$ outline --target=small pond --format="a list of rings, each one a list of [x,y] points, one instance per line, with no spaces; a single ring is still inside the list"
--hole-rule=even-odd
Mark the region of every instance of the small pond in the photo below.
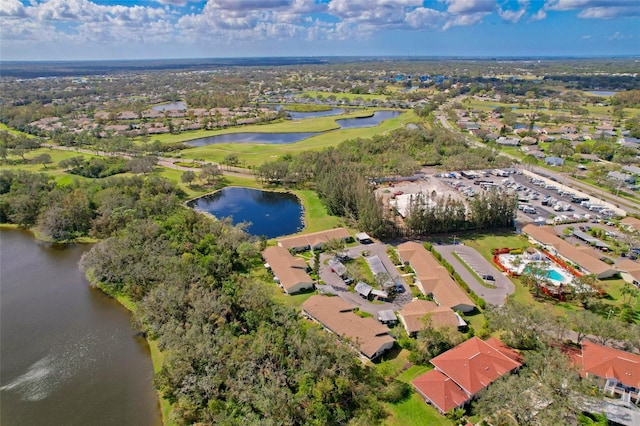
[[[181,101],[177,101],[177,102],[153,106],[151,109],[155,111],[176,110],[185,110],[188,108],[185,102]]]
[[[273,144],[288,144],[298,142],[307,138],[324,133],[322,132],[302,132],[280,133],[266,133],[259,132],[255,133],[232,133],[212,136],[193,140],[185,142],[185,145],[192,147],[199,147],[213,144],[228,143],[250,143]],[[379,125],[382,121],[395,117],[403,113],[402,111],[381,110],[383,111],[376,111],[371,117],[340,119],[335,121],[342,128],[354,128],[371,127]]]
[[[594,90],[595,91],[587,91],[587,93],[596,96],[608,97],[613,96],[618,92],[616,91]]]
[[[191,201],[187,205],[198,210],[207,212],[218,218],[231,217],[234,224],[245,222],[251,223],[246,229],[249,234],[256,236],[264,236],[271,238],[295,233],[300,231],[304,228],[303,217],[303,209],[299,200],[295,195],[288,193],[265,191],[241,187],[228,187],[214,193]]]
[[[293,132],[291,133],[235,133],[225,134],[201,138],[185,142],[186,145],[193,147],[199,147],[213,144],[230,143],[249,143],[272,144],[289,144],[320,134],[319,132]]]
[[[330,116],[344,114],[345,110],[341,108],[333,108],[330,110],[310,112],[301,112],[287,111],[287,112],[291,119],[297,120],[300,119],[306,119],[310,118]],[[284,109],[286,110],[286,106]]]
[[[371,127],[379,125],[383,121],[392,118],[396,117],[403,113],[402,111],[383,110],[381,111],[377,111],[372,115],[374,116],[358,118],[342,119],[335,121],[343,128],[352,128]]]

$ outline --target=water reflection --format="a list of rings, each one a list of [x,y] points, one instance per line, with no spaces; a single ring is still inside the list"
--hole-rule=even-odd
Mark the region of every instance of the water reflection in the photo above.
[[[294,194],[260,190],[238,187],[228,187],[214,193],[188,202],[189,207],[208,212],[218,218],[231,217],[233,224],[248,223],[247,232],[256,236],[264,236],[271,238],[296,233],[303,229],[303,210],[299,200]]]

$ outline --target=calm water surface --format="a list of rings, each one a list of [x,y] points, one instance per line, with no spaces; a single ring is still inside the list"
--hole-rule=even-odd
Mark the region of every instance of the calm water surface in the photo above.
[[[343,128],[354,128],[371,127],[379,125],[383,121],[392,118],[396,117],[403,113],[402,111],[383,110],[377,111],[370,117],[344,119],[336,120],[336,122]]]
[[[176,102],[154,106],[150,109],[157,111],[174,110],[184,110],[188,108],[185,102],[181,101]]]
[[[310,137],[320,134],[324,132],[309,132],[305,133],[299,132],[291,133],[237,133],[217,135],[185,142],[185,145],[196,147],[213,144],[226,143],[253,143],[276,144],[285,144],[294,143]],[[370,117],[341,119],[335,121],[342,128],[354,128],[371,127],[379,125],[382,121],[395,117],[403,113],[402,111],[383,110],[377,111]],[[304,113],[307,114],[319,114],[317,113]]]
[[[26,233],[10,230],[0,230],[0,425],[161,425],[156,392],[152,386],[153,370],[146,342],[136,336],[130,325],[131,316],[122,306],[99,291],[90,287],[77,265],[80,257],[89,247],[75,246],[59,250],[38,242]]]
[[[588,93],[595,96],[599,96],[608,97],[613,96],[617,93],[619,92],[615,91],[609,91],[599,90],[601,91],[596,90],[594,91],[590,91],[586,92]]]
[[[186,145],[194,147],[203,146],[212,144],[229,143],[252,143],[275,144],[290,144],[321,133],[315,132],[308,132],[306,133],[298,132],[296,133],[237,133],[225,134],[197,139],[185,142]]]
[[[303,229],[303,210],[299,200],[295,195],[287,193],[264,191],[254,189],[238,187],[227,187],[213,194],[191,201],[188,205],[195,209],[208,212],[218,218],[231,217],[234,224],[245,222],[250,222],[247,232],[256,236],[264,236],[271,238],[298,232]]]

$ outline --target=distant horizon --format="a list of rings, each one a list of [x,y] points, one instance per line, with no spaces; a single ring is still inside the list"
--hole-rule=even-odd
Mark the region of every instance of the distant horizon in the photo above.
[[[33,59],[7,60],[0,58],[0,63],[70,63],[93,62],[140,62],[163,61],[180,61],[213,60],[220,59],[224,60],[245,59],[301,59],[305,58],[312,59],[329,59],[333,58],[344,59],[352,58],[355,59],[418,59],[445,59],[468,60],[483,60],[506,59],[518,60],[547,59],[551,60],[570,59],[629,59],[638,58],[640,61],[640,53],[627,54],[609,55],[604,54],[600,55],[525,55],[521,56],[515,55],[493,55],[489,56],[481,55],[476,56],[456,55],[348,55],[267,55],[258,56],[254,55],[244,56],[174,57],[136,58],[107,58],[85,59]]]
[[[611,57],[640,55],[640,2],[628,0],[0,0],[0,39],[2,43],[1,62],[141,60],[260,57],[390,57],[460,57],[464,58],[523,57]]]

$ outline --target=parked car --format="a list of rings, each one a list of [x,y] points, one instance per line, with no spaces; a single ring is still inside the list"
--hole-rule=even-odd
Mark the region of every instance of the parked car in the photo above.
[[[350,277],[347,277],[342,280],[344,281],[346,285],[350,285],[354,283],[354,279]]]
[[[483,280],[488,281],[495,281],[495,278],[491,275],[484,274],[481,276]]]

